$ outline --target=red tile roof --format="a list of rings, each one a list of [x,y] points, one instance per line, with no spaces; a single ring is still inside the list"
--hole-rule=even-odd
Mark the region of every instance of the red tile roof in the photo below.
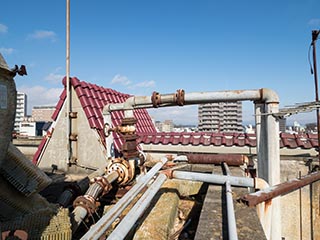
[[[173,132],[169,133],[157,133],[149,115],[145,109],[138,109],[134,111],[134,116],[138,121],[136,125],[136,131],[139,136],[138,142],[146,144],[177,145],[191,145],[195,146],[199,145],[210,146],[208,145],[219,146],[256,147],[256,134],[234,133],[200,132],[190,133],[177,133]],[[102,111],[104,106],[111,103],[117,103],[124,102],[130,95],[121,93],[111,89],[98,86],[97,85],[78,80],[77,78],[71,78],[71,84],[76,92],[89,122],[91,128],[96,129],[102,141],[105,145],[103,128],[104,124]],[[280,133],[280,147],[292,149],[296,148],[309,149],[318,147],[318,143],[317,134],[298,134]],[[60,97],[52,118],[56,120],[66,97],[66,89],[64,89]],[[118,111],[111,114],[113,126],[119,126],[124,116],[123,111]],[[40,145],[34,157],[33,162],[36,163],[47,140],[44,138]],[[118,135],[114,133],[114,138],[115,148],[119,150],[124,142]]]
[[[224,133],[206,132],[184,133],[177,133],[173,132],[167,133],[161,132],[163,133],[146,134],[142,133],[140,134],[139,143],[149,144],[172,145],[191,145],[195,146],[200,145],[209,146],[207,145],[220,146],[256,147],[256,134],[234,133]],[[280,133],[280,148],[285,148],[294,149],[296,148],[309,149],[318,147],[318,143],[317,134],[298,134]]]
[[[101,139],[103,144],[105,144],[105,140],[103,128],[104,126],[103,116],[102,112],[105,105],[113,103],[120,103],[125,101],[130,95],[118,92],[109,88],[105,88],[97,85],[81,81],[74,76],[71,80],[71,85],[74,89],[79,99],[88,120],[89,124],[92,129],[96,129]],[[137,120],[136,127],[136,132],[138,135],[144,133],[155,133],[156,130],[152,121],[148,113],[145,109],[136,109],[134,112],[134,116]],[[66,90],[65,77],[63,80],[64,89],[60,96],[59,100],[56,106],[56,109],[52,116],[52,120],[56,121],[60,111],[66,98]],[[111,119],[114,126],[120,125],[124,115],[124,111],[111,112]],[[114,142],[116,150],[120,150],[123,143],[123,140],[114,132]],[[36,163],[46,142],[46,138],[44,138],[39,147],[34,157],[33,162]]]

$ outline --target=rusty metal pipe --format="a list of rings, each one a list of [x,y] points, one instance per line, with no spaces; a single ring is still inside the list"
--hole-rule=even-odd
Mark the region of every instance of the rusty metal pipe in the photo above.
[[[255,206],[260,203],[270,200],[278,196],[287,194],[314,182],[320,180],[320,172],[315,172],[308,175],[304,176],[300,179],[294,179],[274,186],[261,190],[257,192],[245,195],[239,199],[240,201],[244,203],[250,207]]]
[[[160,162],[159,162],[148,171],[147,174],[143,175],[135,185],[106,213],[96,224],[91,227],[88,231],[81,239],[84,240],[96,240],[100,238],[108,228],[121,213],[137,195],[149,182],[168,160],[167,158],[162,158]]]
[[[248,163],[248,157],[244,155],[236,154],[186,154],[188,161],[188,163],[197,164],[220,164],[224,162],[228,164],[230,166],[239,166],[245,164],[243,163]]]
[[[74,207],[74,209],[71,216],[72,216],[72,231],[74,232],[76,231],[83,220],[88,214],[92,214],[95,212],[96,208],[96,200],[103,192],[106,193],[111,190],[111,183],[118,179],[119,175],[118,171],[113,171],[107,175],[99,177],[94,179],[94,181],[90,186],[86,192],[85,195],[77,197],[73,203]]]

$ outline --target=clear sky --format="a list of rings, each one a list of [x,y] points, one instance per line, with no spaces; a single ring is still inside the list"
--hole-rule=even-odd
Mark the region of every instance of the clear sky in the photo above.
[[[93,1],[71,0],[71,76],[75,76],[82,80],[130,94],[149,95],[154,91],[162,93],[172,93],[181,88],[188,92],[272,88],[279,94],[281,107],[315,100],[314,79],[310,72],[308,60],[308,50],[311,40],[311,30],[320,28],[320,0],[287,0],[251,1],[181,0],[141,1],[123,0],[113,1],[97,0]],[[10,67],[23,64],[27,66],[28,76],[15,78],[18,91],[27,92],[29,103],[29,112],[33,105],[55,105],[62,89],[61,80],[65,74],[65,1],[18,0],[1,2],[0,27],[0,51]],[[188,107],[157,110],[150,113],[158,120],[172,119],[177,123],[197,123],[197,107]],[[244,106],[244,123],[252,118],[253,104],[247,102]],[[313,121],[315,113],[292,116],[290,120]]]

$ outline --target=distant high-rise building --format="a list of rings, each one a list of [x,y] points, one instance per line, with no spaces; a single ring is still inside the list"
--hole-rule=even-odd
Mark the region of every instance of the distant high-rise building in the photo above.
[[[280,132],[286,132],[286,118],[280,118],[279,121],[279,128]]]
[[[198,112],[198,117],[199,123],[198,125],[199,131],[204,131],[227,132],[243,132],[242,121],[242,102],[216,102],[218,103],[203,104],[199,105]]]
[[[15,118],[14,131],[19,132],[20,124],[23,120],[25,116],[26,118],[27,112],[27,96],[26,94],[21,92],[17,92],[16,112]]]
[[[156,121],[155,124],[156,129],[161,132],[172,132],[174,127],[173,121],[171,120],[165,120],[164,122]]]
[[[52,118],[51,118],[56,108],[54,107],[56,106],[34,106],[32,110],[32,118],[37,122],[43,121],[44,122],[51,122],[53,121]]]

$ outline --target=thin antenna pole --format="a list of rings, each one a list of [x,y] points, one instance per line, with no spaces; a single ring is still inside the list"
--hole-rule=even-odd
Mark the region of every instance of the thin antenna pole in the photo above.
[[[66,0],[66,89],[66,98],[67,110],[66,114],[67,126],[67,164],[70,165],[70,161],[72,152],[71,141],[70,143],[71,124],[70,120],[71,104],[70,83],[70,0]]]
[[[318,36],[320,32],[319,30],[313,30],[312,33],[312,37],[313,55],[313,69],[315,88],[315,99],[317,103],[319,101],[318,86],[318,80],[317,69],[316,50],[316,43]],[[319,167],[320,165],[320,112],[318,107],[316,112],[317,114],[317,123],[318,141],[318,151]]]

